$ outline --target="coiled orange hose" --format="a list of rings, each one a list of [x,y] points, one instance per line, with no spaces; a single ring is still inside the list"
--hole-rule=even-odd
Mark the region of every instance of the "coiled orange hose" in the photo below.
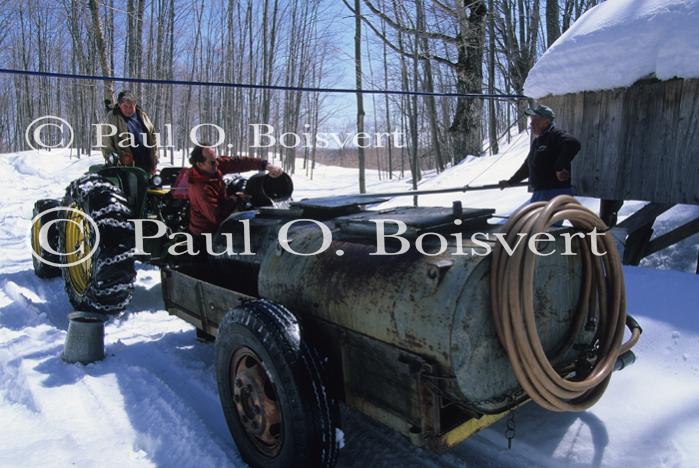
[[[580,244],[583,267],[583,284],[581,296],[567,344],[558,353],[559,358],[572,343],[588,313],[590,305],[596,303],[599,312],[597,358],[591,371],[583,379],[568,371],[557,370],[547,357],[537,332],[533,299],[536,254],[525,248],[517,248],[512,256],[508,256],[500,244],[494,248],[491,269],[491,294],[492,314],[499,339],[507,353],[518,381],[529,397],[543,407],[553,411],[580,411],[590,407],[600,398],[609,382],[617,357],[635,345],[640,335],[640,329],[633,327],[630,339],[622,344],[626,319],[626,302],[624,281],[620,258],[611,234],[606,233],[607,227],[596,214],[580,205],[573,197],[564,195],[547,202],[532,203],[512,215],[505,227],[507,242],[513,242],[518,233],[525,233],[528,238],[565,219],[569,220],[578,231],[590,232],[595,228],[605,235],[598,236],[599,242],[598,250],[606,254],[599,256],[592,254],[591,240],[587,235]]]

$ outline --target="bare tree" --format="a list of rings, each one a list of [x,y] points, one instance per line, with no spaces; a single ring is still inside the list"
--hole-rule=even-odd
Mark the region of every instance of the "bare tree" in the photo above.
[[[584,12],[600,3],[603,0],[564,0],[564,6],[562,14],[562,32],[566,31],[574,21],[578,19]]]
[[[95,39],[97,47],[97,51],[102,71],[104,76],[112,76],[111,64],[107,57],[107,53],[102,26],[99,13],[99,8],[97,0],[89,0],[88,4],[90,11],[92,20],[91,23],[91,31]],[[109,80],[104,82],[104,98],[105,102],[111,102],[114,97],[114,85],[113,81]]]
[[[488,93],[492,95],[495,94],[495,33],[494,10],[494,0],[489,0],[488,29],[489,44],[488,47]],[[494,99],[488,99],[488,126],[490,153],[496,155],[499,151],[499,147],[497,135],[497,119]]]
[[[357,134],[364,133],[364,118],[365,114],[364,110],[362,88],[362,68],[361,45],[361,19],[360,0],[354,0],[355,20],[355,31],[354,40],[355,62],[355,80],[357,92],[356,91],[357,113]],[[359,187],[360,193],[366,193],[365,168],[365,163],[364,142],[358,145],[359,183]]]
[[[548,48],[561,36],[561,28],[560,24],[561,22],[560,13],[559,0],[546,0],[546,36],[547,40],[546,44]]]
[[[435,53],[419,53],[418,58],[422,60],[432,60],[453,68],[456,79],[455,90],[461,94],[473,93],[480,94],[482,90],[482,64],[485,36],[485,21],[486,11],[485,0],[458,0],[451,6],[433,0],[448,16],[456,25],[456,33],[448,34],[419,28],[415,25],[408,25],[398,17],[389,15],[382,11],[369,0],[362,0],[372,13],[377,16],[394,30],[408,35],[446,43],[457,50],[456,62]],[[482,100],[459,96],[452,122],[449,128],[454,137],[454,145],[459,148],[458,161],[468,154],[481,154]],[[361,17],[369,26],[391,49],[399,54],[406,54],[405,50],[395,46],[392,41],[377,28],[373,24],[367,17]],[[348,8],[353,9],[344,1]]]
[[[521,0],[499,0],[499,14],[495,18],[496,27],[499,33],[497,37],[499,46],[506,59],[508,80],[516,94],[523,94],[524,83],[537,58],[537,42],[540,23],[539,0],[528,2]],[[518,115],[522,115],[526,107],[526,101],[520,100],[516,103]],[[522,118],[517,126],[522,132],[526,127],[526,123]]]

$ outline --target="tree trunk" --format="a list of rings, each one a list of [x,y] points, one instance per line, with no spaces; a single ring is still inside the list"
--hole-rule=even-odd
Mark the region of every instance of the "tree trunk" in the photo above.
[[[488,94],[494,94],[495,90],[495,41],[494,18],[494,0],[489,0],[488,13],[489,22],[488,23],[489,38],[488,63]],[[499,154],[499,148],[497,134],[497,122],[495,104],[495,99],[488,99],[488,122],[490,154]]]
[[[437,122],[437,113],[435,96],[427,96],[426,101],[428,120],[430,124],[432,149],[434,152],[436,165],[438,172],[442,172],[445,168],[439,136],[439,128]],[[424,91],[431,93],[434,92],[432,65],[430,59],[423,60],[424,80],[425,82]],[[416,0],[417,20],[417,30],[425,30],[424,20],[425,12],[422,0]],[[420,40],[420,45],[424,53],[429,55],[429,47],[427,38],[421,35]]]
[[[455,69],[457,81],[456,88],[458,93],[481,93],[483,76],[482,69],[482,63],[485,38],[485,24],[486,8],[483,0],[478,0],[469,3],[470,12],[467,17],[465,11],[458,39],[458,57]],[[479,155],[482,150],[482,116],[483,104],[481,99],[458,97],[456,112],[450,130],[454,135],[456,147],[459,151],[456,156],[456,163],[462,160],[468,155]],[[465,6],[459,5],[465,10]]]
[[[364,132],[364,117],[363,96],[361,91],[362,87],[361,31],[360,0],[355,0],[354,4],[355,10],[355,34],[354,39],[355,61],[355,70],[357,113],[357,134]],[[358,154],[359,176],[359,189],[360,193],[366,193],[365,170],[365,157],[364,148],[359,144],[357,150]],[[362,141],[362,145],[365,143]]]
[[[388,89],[388,69],[387,46],[384,41],[383,46],[383,65],[384,85],[384,89]],[[385,114],[386,130],[390,135],[391,133],[390,104],[388,94],[384,94],[385,108]],[[389,180],[393,178],[392,140],[390,137],[387,139],[388,161],[388,172]],[[382,20],[382,33],[386,35],[385,22]]]
[[[551,46],[561,35],[560,26],[560,15],[559,0],[546,0],[546,16],[547,38],[547,48]]]
[[[110,62],[107,57],[107,52],[99,12],[99,8],[97,0],[89,0],[88,4],[91,14],[91,28],[97,47],[97,51],[103,75],[109,77],[113,75],[110,67]],[[114,98],[114,85],[113,81],[103,81],[104,97],[104,102],[111,102]]]

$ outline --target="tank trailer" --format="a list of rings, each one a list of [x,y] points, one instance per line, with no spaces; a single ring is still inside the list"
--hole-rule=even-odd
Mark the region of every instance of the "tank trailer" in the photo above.
[[[634,361],[631,349],[640,336],[640,326],[627,314],[622,270],[614,239],[600,219],[569,196],[530,205],[513,214],[505,224],[494,222],[492,209],[421,207],[400,207],[376,211],[366,207],[388,200],[384,195],[326,197],[292,202],[280,209],[273,201],[288,200],[294,187],[288,177],[276,181],[257,176],[247,183],[253,205],[231,215],[210,238],[210,250],[195,257],[171,255],[172,238],[186,230],[187,203],[172,196],[169,186],[180,171],[174,167],[151,179],[141,169],[98,165],[68,187],[64,200],[38,200],[32,232],[35,272],[43,278],[62,274],[73,307],[64,358],[77,362],[85,353],[102,357],[102,341],[86,343],[86,336],[101,336],[104,320],[128,306],[135,277],[134,258],[160,266],[165,309],[195,326],[198,339],[215,341],[217,382],[224,415],[242,458],[253,467],[334,466],[340,445],[339,401],[400,433],[417,446],[440,452],[453,446],[530,400],[552,411],[584,410],[601,397],[614,371]],[[551,227],[567,218],[573,227]],[[44,248],[41,237],[48,236],[51,248]],[[146,239],[142,244],[134,239],[136,232]],[[630,338],[623,343],[625,328],[630,329]],[[584,234],[597,231],[598,241]],[[68,222],[52,223],[62,216]]]
[[[513,368],[512,359],[519,359],[516,345],[504,346],[506,326],[493,318],[494,257],[504,250],[494,235],[488,242],[495,253],[484,255],[483,241],[473,242],[472,233],[505,233],[513,226],[488,223],[495,210],[423,207],[404,207],[377,211],[365,210],[365,204],[386,201],[382,198],[329,197],[292,203],[289,209],[264,208],[232,215],[213,238],[213,250],[224,254],[209,257],[205,264],[162,269],[163,295],[167,310],[195,325],[202,335],[216,339],[219,389],[228,424],[247,462],[261,466],[282,455],[289,440],[296,441],[289,417],[305,419],[288,408],[297,394],[319,407],[334,406],[338,400],[409,438],[415,445],[437,451],[448,449],[530,399]],[[574,255],[541,255],[524,266],[533,270],[527,278],[508,263],[503,270],[515,272],[516,288],[529,289],[530,313],[535,326],[529,330],[558,378],[582,381],[590,375],[601,376],[599,385],[579,391],[563,389],[564,402],[539,396],[540,404],[553,410],[584,409],[600,396],[615,365],[619,368],[633,361],[632,342],[621,345],[624,326],[627,321],[636,341],[641,328],[617,309],[615,317],[592,283],[606,280],[604,275],[621,275],[617,265],[595,275],[588,241],[575,237]],[[259,330],[267,328],[272,335],[289,335],[279,341],[309,346],[321,381],[304,395],[302,382],[289,383],[284,375],[295,355],[280,359],[284,345],[275,350],[267,344],[275,340]],[[315,437],[334,443],[335,409],[325,416],[317,412],[315,421],[305,420],[305,432],[322,421]],[[550,250],[566,251],[571,228],[554,231]],[[231,253],[230,245],[243,246],[247,237],[254,255]],[[394,255],[377,255],[377,239],[385,239],[385,252],[405,252]],[[605,295],[623,294],[623,284],[604,289]],[[503,298],[511,292],[507,278],[498,292]],[[318,455],[333,450],[319,442]],[[319,405],[316,393],[325,394],[326,402]],[[530,387],[537,377],[521,377]],[[523,359],[522,367],[537,367]],[[513,325],[526,330],[524,322]],[[615,249],[608,241],[604,249]],[[305,379],[316,371],[308,369]]]

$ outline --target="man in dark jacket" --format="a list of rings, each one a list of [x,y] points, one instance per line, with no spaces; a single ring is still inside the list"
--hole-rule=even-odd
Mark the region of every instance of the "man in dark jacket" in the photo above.
[[[236,201],[227,197],[223,178],[223,174],[243,172],[254,170],[267,170],[271,177],[279,177],[283,172],[281,168],[270,164],[265,160],[249,157],[217,157],[216,150],[209,146],[196,146],[190,154],[190,162],[193,166],[189,171],[188,197],[190,202],[189,231],[195,235],[215,232],[220,224],[235,208]]]
[[[532,192],[531,202],[550,200],[559,195],[567,194],[572,196],[573,192],[571,185],[571,162],[580,149],[580,144],[577,139],[554,126],[555,112],[547,106],[540,105],[533,109],[528,109],[525,113],[530,116],[532,132],[535,137],[532,141],[529,154],[523,164],[510,179],[499,181],[500,189],[529,178],[529,191]]]

